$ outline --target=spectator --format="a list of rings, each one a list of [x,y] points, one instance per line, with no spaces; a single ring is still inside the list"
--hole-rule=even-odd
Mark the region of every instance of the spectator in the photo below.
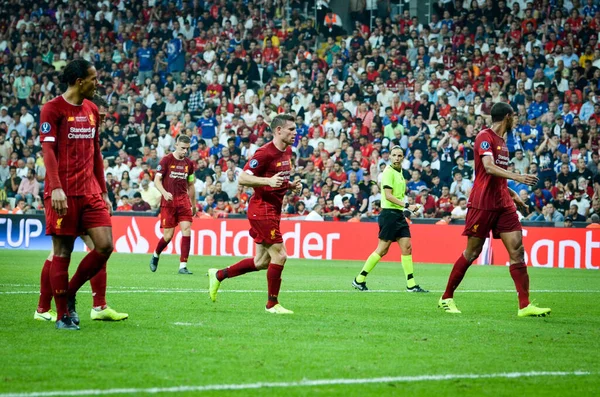
[[[142,199],[142,193],[138,192],[135,192],[133,198],[133,205],[131,205],[131,209],[132,211],[141,212],[147,212],[153,210],[153,209],[149,203]],[[156,209],[158,208],[153,208]]]
[[[132,211],[132,207],[130,203],[129,202],[129,197],[126,195],[121,195],[120,199],[120,203],[118,205],[116,210],[121,212],[128,211]],[[141,194],[137,193],[140,195],[140,200],[141,198]]]
[[[467,208],[467,202],[466,198],[463,197],[458,199],[458,206],[457,206],[453,209],[451,213],[451,217],[452,219],[463,220],[466,218]]]
[[[153,211],[159,208],[160,203],[162,195],[160,193],[154,186],[150,186],[150,183],[148,179],[143,179],[140,185],[141,187],[139,191],[141,200],[139,200],[140,204],[142,202],[146,203],[150,206]],[[136,201],[136,196],[134,193],[134,205],[131,207],[135,207]]]
[[[445,212],[445,211],[440,214],[440,220],[436,222],[436,225],[448,225],[451,223],[452,219],[452,214],[449,212]]]
[[[33,200],[40,201],[41,199],[39,194],[40,186],[39,182],[36,179],[36,174],[34,169],[28,169],[27,177],[21,180],[18,189],[15,199],[17,202],[23,199],[27,200],[27,205],[32,206]]]

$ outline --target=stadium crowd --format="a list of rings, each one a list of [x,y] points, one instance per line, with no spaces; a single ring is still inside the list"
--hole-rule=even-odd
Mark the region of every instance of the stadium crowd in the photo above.
[[[600,122],[600,4],[599,0],[491,1],[442,0],[434,4],[431,21],[423,21],[406,11],[396,13],[388,0],[377,1],[374,10],[366,10],[365,0],[349,0],[352,22],[349,26],[328,8],[328,1],[238,0],[174,1],[142,0],[43,2],[8,0],[0,4],[0,212],[18,213],[41,208],[45,170],[40,144],[39,117],[41,106],[64,90],[59,74],[68,60],[82,58],[94,63],[99,75],[100,93],[108,104],[106,120],[99,133],[110,197],[116,211],[154,211],[160,203],[160,194],[152,183],[159,160],[173,149],[175,136],[187,133],[192,142],[190,158],[197,164],[196,185],[201,217],[221,217],[244,212],[251,192],[238,185],[237,177],[256,149],[273,138],[268,123],[278,113],[291,113],[297,118],[294,179],[300,178],[305,187],[301,197],[288,196],[284,201],[284,214],[351,221],[377,216],[381,208],[378,177],[389,161],[389,148],[399,144],[406,152],[404,170],[411,201],[424,205],[420,217],[463,220],[473,178],[473,145],[476,133],[488,124],[491,105],[499,100],[511,103],[519,119],[506,141],[511,155],[510,171],[537,174],[542,182],[534,188],[508,183],[529,204],[528,220],[552,222],[593,221],[600,213],[600,140],[597,127]]]

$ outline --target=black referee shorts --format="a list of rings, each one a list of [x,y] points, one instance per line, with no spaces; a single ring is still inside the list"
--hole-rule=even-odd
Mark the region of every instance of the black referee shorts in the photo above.
[[[379,230],[379,234],[378,236],[380,240],[389,241],[396,241],[400,238],[410,238],[411,236],[409,226],[404,215],[402,210],[388,209],[383,209],[378,218]]]

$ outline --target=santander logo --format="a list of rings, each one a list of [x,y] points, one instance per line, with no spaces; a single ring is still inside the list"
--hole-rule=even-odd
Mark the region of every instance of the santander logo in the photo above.
[[[150,247],[148,240],[141,235],[140,230],[136,221],[135,217],[131,217],[131,225],[127,227],[126,234],[118,238],[115,245],[115,251],[121,253],[147,253]]]

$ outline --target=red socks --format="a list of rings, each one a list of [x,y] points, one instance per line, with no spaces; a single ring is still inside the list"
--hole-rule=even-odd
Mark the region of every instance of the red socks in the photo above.
[[[104,262],[103,266],[97,274],[90,279],[90,283],[92,291],[93,303],[93,307],[106,307],[106,289],[107,283],[106,262]]]
[[[462,253],[455,263],[450,274],[447,286],[442,298],[443,299],[453,298],[454,291],[456,290],[464,277],[465,274],[471,264],[464,256]]]
[[[53,261],[47,260],[44,263],[41,274],[40,285],[40,294],[38,306],[37,311],[40,313],[48,312],[51,308],[52,292],[52,288],[50,278],[50,273],[52,262]]]
[[[281,276],[284,266],[270,263],[268,267],[267,273],[268,291],[268,299],[266,307],[271,308],[277,304],[278,304],[278,295],[280,290],[281,282]]]
[[[189,255],[190,249],[191,237],[189,236],[182,236],[181,243],[181,247],[180,262],[183,263],[187,263]],[[160,246],[160,241],[159,244]],[[157,249],[158,251],[158,246]]]
[[[79,265],[76,272],[73,276],[68,284],[68,292],[70,296],[74,296],[84,283],[88,281],[98,273],[106,263],[109,257],[94,250],[91,250],[84,258]]]
[[[235,264],[224,269],[218,271],[216,275],[217,279],[221,281],[227,278],[232,278],[249,272],[253,272],[258,270],[254,264],[254,258],[246,258]]]
[[[52,293],[54,298],[57,311],[57,318],[61,319],[63,315],[67,314],[67,293],[69,286],[68,269],[70,261],[70,257],[63,257],[53,256],[50,268],[50,280],[52,289]]]
[[[155,253],[158,255],[160,255],[163,250],[167,247],[168,243],[163,239],[165,238],[161,238],[158,243],[156,248]],[[182,251],[183,253],[183,250]],[[188,251],[189,253],[189,250]]]
[[[518,263],[509,265],[510,274],[514,282],[518,295],[519,304],[519,308],[522,309],[530,304],[529,297],[529,278],[526,264],[522,263]]]

